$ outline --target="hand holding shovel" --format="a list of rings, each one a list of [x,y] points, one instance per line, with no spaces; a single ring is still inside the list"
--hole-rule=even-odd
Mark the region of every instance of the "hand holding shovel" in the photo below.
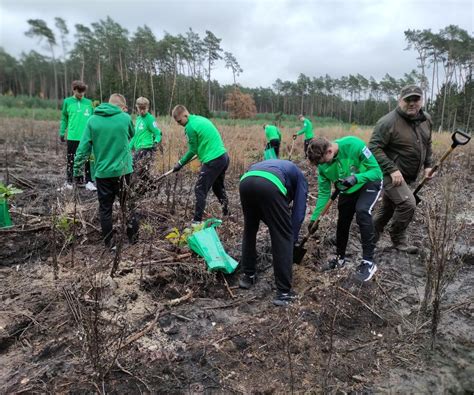
[[[311,235],[318,229],[320,220],[329,210],[332,204],[335,200],[339,194],[340,191],[337,187],[332,194],[329,201],[328,201],[320,215],[316,221],[312,225],[308,231],[308,233],[302,240],[299,244],[294,247],[293,252],[293,263],[300,264],[307,251],[304,247],[305,244]]]

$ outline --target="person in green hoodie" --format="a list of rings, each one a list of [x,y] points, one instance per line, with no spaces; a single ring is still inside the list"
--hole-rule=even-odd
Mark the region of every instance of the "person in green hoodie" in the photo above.
[[[347,136],[331,142],[322,137],[317,137],[310,142],[307,153],[311,164],[318,166],[318,195],[316,207],[311,217],[309,228],[313,228],[313,222],[317,220],[331,195],[331,182],[340,190],[338,205],[339,214],[337,223],[336,242],[337,256],[324,266],[322,270],[330,270],[345,266],[345,256],[351,223],[355,213],[360,230],[362,246],[362,260],[356,271],[356,277],[361,281],[369,281],[378,269],[374,261],[375,237],[372,216],[372,210],[380,194],[382,186],[382,172],[375,158],[364,142],[357,137]]]
[[[223,209],[223,216],[229,215],[228,200],[224,183],[226,171],[229,165],[229,157],[218,130],[210,120],[204,117],[198,115],[190,114],[186,107],[182,105],[176,105],[172,111],[172,116],[178,124],[184,127],[184,131],[188,142],[188,151],[179,160],[173,168],[174,172],[177,172],[197,155],[202,165],[195,188],[196,203],[193,222],[197,223],[202,221],[206,203],[207,194],[211,188],[221,204]]]
[[[266,148],[273,148],[278,159],[279,155],[279,150],[281,142],[281,133],[278,128],[274,125],[273,125],[268,124],[263,126],[265,133],[267,143]]]
[[[300,114],[298,118],[302,123],[303,121],[303,128],[293,135],[293,139],[296,140],[298,136],[303,134],[305,135],[304,144],[304,154],[306,159],[307,157],[307,149],[309,144],[314,136],[312,124],[310,120],[307,118],[303,116],[305,115]]]
[[[103,103],[96,108],[86,127],[75,156],[74,165],[74,177],[82,177],[82,167],[92,152],[95,159],[97,189],[99,204],[99,214],[104,242],[107,247],[113,247],[113,233],[112,211],[114,200],[118,195],[121,206],[125,208],[130,182],[130,176],[133,171],[131,151],[129,147],[130,141],[134,135],[134,127],[130,117],[127,113],[126,99],[120,94],[115,93],[110,96],[108,103]],[[127,225],[127,235],[130,242],[136,241],[138,230],[138,224],[134,215],[133,209],[129,207],[129,219]]]
[[[136,101],[136,106],[138,114],[135,123],[135,134],[130,143],[130,147],[133,153],[134,173],[134,183],[136,191],[139,194],[146,191],[147,187],[150,183],[149,173],[153,159],[153,155],[162,140],[162,135],[161,131],[157,126],[156,120],[149,112],[149,107],[150,103],[148,99],[144,97],[139,97]]]
[[[84,97],[87,86],[83,81],[75,80],[72,84],[73,95],[64,100],[62,108],[59,134],[61,142],[67,142],[67,163],[66,167],[67,179],[64,185],[64,189],[72,189],[74,160],[75,154],[88,121],[92,115],[93,111],[92,101]],[[92,181],[89,161],[85,162],[85,186],[87,190],[95,191],[96,188]]]

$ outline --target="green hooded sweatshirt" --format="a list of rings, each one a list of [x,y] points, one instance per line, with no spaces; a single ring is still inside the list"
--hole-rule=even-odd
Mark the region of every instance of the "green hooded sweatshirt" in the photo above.
[[[281,141],[281,134],[279,130],[276,126],[272,125],[266,125],[265,128],[265,133],[267,142],[269,142],[272,140],[277,140]]]
[[[303,128],[296,133],[298,135],[305,134],[305,140],[310,139],[314,137],[313,129],[311,121],[309,119],[305,118],[303,122]]]
[[[358,182],[352,187],[346,190],[341,190],[341,194],[350,194],[355,192],[362,188],[365,183],[373,181],[383,180],[382,172],[374,156],[361,139],[353,136],[348,136],[334,141],[339,147],[337,154],[330,163],[323,163],[318,166],[318,195],[316,207],[311,217],[312,221],[316,221],[330,197],[331,193],[331,182],[335,182],[355,174]]]
[[[188,163],[196,154],[201,163],[207,163],[212,160],[217,158],[226,152],[223,142],[218,130],[210,120],[201,116],[191,114],[188,118],[188,121],[185,126],[185,132],[188,142],[188,150],[184,156],[178,161],[183,166]]]
[[[87,122],[93,113],[92,101],[84,97],[79,100],[74,95],[65,99],[63,103],[59,133],[60,136],[64,136],[67,128],[67,140],[73,140],[77,141],[81,140],[82,134],[85,129]]]
[[[134,130],[132,121],[129,115],[116,106],[108,103],[103,103],[96,108],[93,115],[89,121],[82,137],[74,159],[74,176],[81,176],[85,162],[89,157],[92,150],[95,160],[95,174],[96,178],[104,178],[119,177],[126,174],[132,173],[133,169],[132,164],[132,155],[128,144],[134,135]]]
[[[132,150],[136,150],[152,148],[155,143],[157,144],[161,142],[162,136],[160,129],[157,126],[156,120],[154,118],[150,113],[146,113],[145,116],[137,116],[135,126],[135,135],[130,143],[130,147]]]

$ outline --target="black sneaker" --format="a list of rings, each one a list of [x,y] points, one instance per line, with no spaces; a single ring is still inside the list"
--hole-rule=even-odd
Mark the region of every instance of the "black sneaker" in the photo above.
[[[358,281],[364,282],[369,281],[377,271],[377,266],[376,264],[366,260],[362,260],[360,265],[357,267],[356,272],[356,277]]]
[[[345,266],[345,262],[346,264],[345,258],[341,258],[340,256],[336,256],[336,257],[332,259],[327,263],[321,267],[321,271],[327,271],[342,268]]]
[[[249,289],[255,284],[256,280],[256,275],[249,275],[244,273],[240,278],[239,281],[239,287],[245,289]]]
[[[286,293],[284,293],[277,291],[277,294],[274,300],[273,299],[273,304],[277,306],[286,306],[292,303],[297,298],[297,294],[292,291],[290,291]]]

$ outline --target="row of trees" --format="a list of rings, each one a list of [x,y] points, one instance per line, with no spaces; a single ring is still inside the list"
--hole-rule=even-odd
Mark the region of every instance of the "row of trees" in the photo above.
[[[31,51],[16,59],[0,49],[0,93],[24,94],[59,99],[70,94],[70,80],[81,79],[90,85],[88,95],[101,101],[114,91],[122,92],[128,97],[146,96],[151,99],[153,112],[166,113],[178,102],[187,104],[193,111],[205,114],[226,110],[229,96],[238,86],[237,78],[243,71],[234,55],[221,49],[221,40],[208,30],[203,38],[190,28],[185,34],[172,35],[167,33],[159,40],[148,26],[138,27],[133,34],[109,17],[87,26],[80,24],[75,25],[74,43],[70,43],[72,34],[63,18],[55,18],[55,29],[51,29],[44,20],[29,20],[29,29],[25,34],[46,44],[47,54]],[[334,78],[328,75],[316,77],[300,74],[296,81],[283,81],[278,78],[271,87],[247,88],[239,86],[241,92],[252,96],[258,112],[295,114],[299,113],[337,118],[344,121],[371,125],[382,115],[396,106],[396,97],[402,86],[412,82],[423,86],[427,110],[433,113],[436,124],[444,128],[469,125],[472,121],[472,90],[473,38],[464,30],[456,26],[448,26],[436,34],[428,30],[406,30],[407,50],[415,50],[418,55],[417,69],[405,74],[402,78],[395,78],[387,74],[379,81],[359,74]],[[222,85],[211,77],[216,67],[226,67],[233,77],[233,85]]]

